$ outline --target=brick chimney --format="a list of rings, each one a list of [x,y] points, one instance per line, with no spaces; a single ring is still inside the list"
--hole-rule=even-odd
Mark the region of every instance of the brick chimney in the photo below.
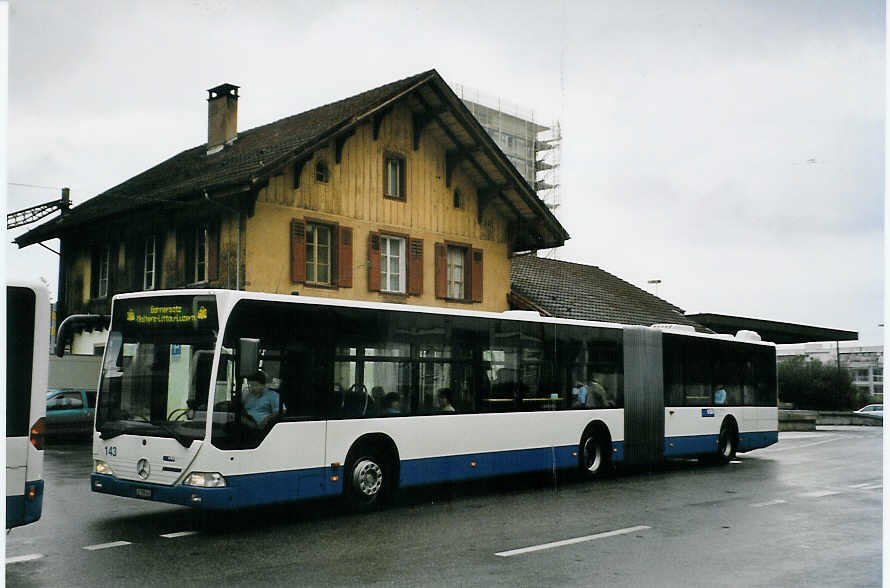
[[[226,83],[207,90],[209,94],[208,101],[208,136],[207,151],[208,155],[221,151],[224,145],[233,143],[237,137],[237,106],[239,86]]]

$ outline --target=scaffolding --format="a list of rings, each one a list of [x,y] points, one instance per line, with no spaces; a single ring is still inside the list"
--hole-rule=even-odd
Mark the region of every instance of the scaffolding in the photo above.
[[[559,180],[561,129],[558,119],[547,127],[536,122],[534,112],[491,95],[486,95],[477,90],[456,83],[452,88],[485,130],[489,134],[526,181],[536,192],[539,198],[554,212],[560,205]]]

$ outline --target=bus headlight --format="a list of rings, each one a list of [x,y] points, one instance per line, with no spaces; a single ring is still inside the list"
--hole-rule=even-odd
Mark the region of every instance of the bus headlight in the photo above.
[[[220,473],[196,472],[192,472],[187,476],[183,482],[184,485],[200,487],[225,487],[226,483],[225,479]]]
[[[113,471],[104,461],[100,460],[95,460],[94,472],[100,474],[113,475]]]

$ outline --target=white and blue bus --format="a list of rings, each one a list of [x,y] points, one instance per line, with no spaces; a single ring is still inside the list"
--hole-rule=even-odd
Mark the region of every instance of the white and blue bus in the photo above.
[[[6,317],[6,529],[38,521],[42,512],[44,482],[42,478],[45,418],[45,398],[47,390],[50,326],[50,307],[47,289],[41,285],[9,284],[7,288]]]
[[[92,489],[97,492],[214,509],[226,509],[343,494],[359,509],[377,506],[400,487],[560,468],[577,468],[594,477],[617,464],[652,464],[672,456],[698,456],[728,461],[737,453],[771,445],[777,441],[775,346],[746,331],[736,336],[704,335],[668,325],[654,328],[547,318],[524,311],[494,313],[230,291],[175,291],[116,295],[103,362],[94,431]]]

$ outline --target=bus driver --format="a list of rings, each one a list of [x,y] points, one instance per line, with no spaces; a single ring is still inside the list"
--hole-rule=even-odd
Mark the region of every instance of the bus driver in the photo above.
[[[259,371],[247,377],[247,392],[242,395],[244,408],[246,413],[259,429],[264,429],[277,417],[280,410],[280,402],[278,393],[266,387],[266,377],[264,373]]]

